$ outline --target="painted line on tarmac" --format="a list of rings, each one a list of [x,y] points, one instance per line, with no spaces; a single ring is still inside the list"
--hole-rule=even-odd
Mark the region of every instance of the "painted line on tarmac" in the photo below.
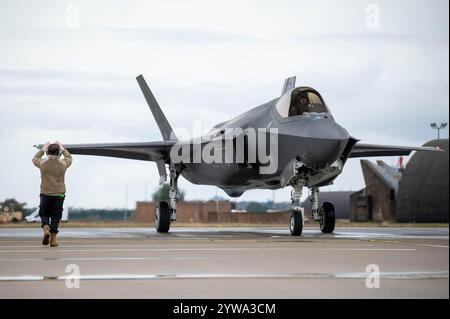
[[[430,235],[431,236],[426,235],[422,236],[410,235],[404,235],[382,234],[376,234],[364,233],[358,234],[335,234],[327,237],[329,238],[344,239],[409,239],[432,240],[441,240],[439,239],[449,240],[449,235],[440,235],[436,236]],[[303,236],[310,238],[316,238],[320,237],[327,238],[318,234],[318,236]]]
[[[402,244],[420,246],[427,247],[440,248],[444,248],[448,249],[450,247],[447,245],[429,244],[421,243],[410,242],[396,241],[387,240],[383,240],[379,242],[398,244]]]
[[[115,247],[134,247],[132,248],[141,247],[199,247],[199,244],[142,244],[108,244],[110,243],[103,244],[81,245],[74,245],[66,244],[62,241],[59,242],[66,248],[92,248]],[[42,244],[38,244],[34,245],[0,245],[0,249],[7,248],[42,248]],[[206,245],[208,244],[203,244]]]
[[[449,271],[441,271],[427,272],[420,271],[416,272],[380,272],[380,278],[385,279],[422,279],[443,278],[449,278]],[[368,273],[360,272],[350,272],[348,273],[342,273],[336,274],[335,278],[367,278]],[[370,274],[373,275],[373,273]]]
[[[164,252],[177,251],[255,251],[259,252],[264,251],[310,251],[314,252],[319,251],[415,251],[418,249],[412,248],[318,248],[314,249],[314,248],[309,249],[305,248],[267,248],[261,247],[259,248],[176,248],[132,249],[66,249],[54,248],[34,250],[1,250],[0,253],[32,253],[55,252],[147,252],[160,251]]]
[[[106,261],[115,260],[119,261],[142,260],[203,260],[210,259],[207,257],[72,257],[64,258],[51,257],[47,258],[0,258],[0,262],[21,261],[80,261]]]
[[[43,281],[82,280],[147,280],[182,279],[364,279],[373,273],[359,272],[342,272],[340,273],[304,273],[282,274],[234,274],[226,273],[170,274],[95,274],[75,276],[73,275],[51,276],[28,275],[12,276],[0,276],[0,281]],[[380,273],[380,279],[449,279],[449,271],[434,271],[432,272],[384,272]]]
[[[0,276],[0,281],[40,281],[44,280],[45,277],[43,276],[29,275],[20,275],[16,276]]]

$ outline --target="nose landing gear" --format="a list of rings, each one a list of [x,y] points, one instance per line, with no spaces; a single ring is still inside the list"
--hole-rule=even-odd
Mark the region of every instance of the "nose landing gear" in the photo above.
[[[324,233],[333,233],[335,226],[335,209],[333,203],[329,202],[320,203],[319,196],[319,188],[312,186],[309,198],[311,202],[313,220],[318,221],[320,225],[320,230]],[[301,205],[300,201],[302,194],[302,189],[305,185],[305,180],[300,178],[299,178],[290,185],[293,187],[291,194],[292,207],[289,226],[290,232],[292,236],[301,236],[304,224],[304,209]]]
[[[303,186],[305,185],[305,180],[298,178],[292,185],[293,188],[291,193],[292,209],[290,219],[290,232],[292,236],[300,236],[302,232],[304,223],[304,209],[301,205],[301,199]]]

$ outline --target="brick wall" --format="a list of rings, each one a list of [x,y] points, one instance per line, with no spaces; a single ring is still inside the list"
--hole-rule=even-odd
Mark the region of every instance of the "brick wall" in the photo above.
[[[222,201],[217,203],[213,201],[204,202],[196,201],[190,202],[178,202],[177,218],[177,222],[188,223],[248,223],[277,224],[284,223],[288,224],[290,215],[290,212],[272,213],[231,213],[231,202],[227,201]],[[135,212],[132,219],[137,222],[154,222],[154,215],[155,203],[151,202],[137,202]]]

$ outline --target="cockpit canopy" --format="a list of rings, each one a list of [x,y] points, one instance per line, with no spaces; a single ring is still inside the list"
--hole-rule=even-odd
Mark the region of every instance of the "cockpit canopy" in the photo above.
[[[276,105],[276,108],[279,114],[284,118],[293,116],[306,115],[310,113],[330,113],[325,103],[318,92],[311,88],[305,87],[299,87],[290,90],[285,93],[279,100]]]

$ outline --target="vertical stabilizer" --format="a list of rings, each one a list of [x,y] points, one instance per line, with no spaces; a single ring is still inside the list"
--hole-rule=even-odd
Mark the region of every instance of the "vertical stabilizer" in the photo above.
[[[281,95],[282,95],[288,91],[289,90],[295,87],[296,79],[295,75],[294,77],[287,78],[284,83]]]
[[[154,117],[161,132],[164,141],[171,140],[177,140],[172,128],[169,123],[167,119],[161,109],[153,94],[147,84],[143,76],[139,75],[136,79],[140,87],[150,109]]]

